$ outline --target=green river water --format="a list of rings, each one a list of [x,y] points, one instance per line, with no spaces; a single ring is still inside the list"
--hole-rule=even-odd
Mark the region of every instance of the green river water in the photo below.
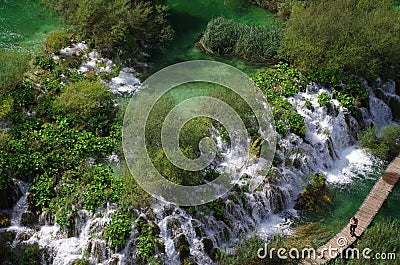
[[[50,32],[62,26],[55,14],[41,4],[40,0],[0,0],[0,48],[14,48],[26,51],[34,50],[39,44],[43,42],[44,37]]]
[[[167,0],[171,15],[169,19],[175,30],[175,39],[166,49],[164,53],[155,55],[150,61],[154,71],[177,62],[198,59],[208,59],[226,62],[248,73],[254,72],[259,66],[247,64],[240,60],[233,58],[224,58],[207,55],[202,52],[194,45],[210,19],[221,15],[239,22],[251,24],[258,24],[275,23],[272,14],[263,9],[243,4],[241,0],[199,0],[195,1],[181,0]],[[44,36],[50,32],[62,26],[52,12],[41,5],[40,1],[18,0],[0,0],[0,48],[15,48],[25,50],[32,50],[43,41]],[[337,230],[347,223],[352,214],[356,211],[374,184],[382,169],[376,169],[377,173],[357,178],[350,184],[331,187],[331,197],[334,206],[329,210],[312,216],[304,216],[305,220],[319,220],[323,219],[325,224]],[[398,184],[393,192],[378,214],[378,218],[390,216],[400,220],[400,212],[398,208],[400,201],[400,188]]]

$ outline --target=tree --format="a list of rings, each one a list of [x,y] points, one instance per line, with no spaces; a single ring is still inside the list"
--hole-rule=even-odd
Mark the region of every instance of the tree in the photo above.
[[[365,77],[375,78],[377,74],[387,77],[393,77],[399,67],[400,61],[400,19],[399,13],[392,8],[392,1],[388,0],[379,1],[369,0],[338,0],[336,1],[309,1],[305,4],[299,2],[294,7],[290,18],[287,23],[287,28],[281,44],[281,55],[292,62],[302,70],[308,71],[317,68],[322,68],[334,70],[339,70]]]
[[[131,55],[138,56],[145,50],[153,50],[162,49],[167,41],[172,40],[173,30],[166,20],[167,12],[167,7],[154,1],[104,0],[60,1],[58,0],[44,0],[44,2],[54,9],[66,20],[73,24],[79,37],[88,41],[96,48],[100,49],[104,53],[111,55],[117,52],[119,56],[123,55],[127,56]]]

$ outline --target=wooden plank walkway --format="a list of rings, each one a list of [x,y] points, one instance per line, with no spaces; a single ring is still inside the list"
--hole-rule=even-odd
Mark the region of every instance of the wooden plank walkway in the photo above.
[[[359,237],[371,223],[377,213],[400,178],[400,154],[396,159],[391,162],[385,171],[376,183],[360,207],[355,215],[358,219],[358,225],[356,232],[357,237]],[[324,245],[318,248],[316,251],[315,259],[313,258],[304,259],[298,264],[305,265],[323,264],[333,258],[331,253],[330,255],[328,249],[334,250],[334,248],[338,250],[332,253],[339,255],[346,249],[355,242],[357,238],[350,236],[350,228],[349,224],[341,230],[342,231],[337,234]]]

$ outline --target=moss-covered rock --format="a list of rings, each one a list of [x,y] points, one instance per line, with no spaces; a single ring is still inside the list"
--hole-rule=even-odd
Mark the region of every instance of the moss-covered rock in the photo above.
[[[183,233],[179,235],[178,235],[176,239],[175,238],[175,243],[178,251],[181,262],[182,262],[190,257],[190,246],[187,240],[185,235]]]
[[[38,216],[31,212],[31,211],[27,211],[22,214],[21,223],[22,225],[27,226],[31,226],[37,223],[38,219]]]
[[[206,254],[207,253],[210,257],[211,252],[213,248],[213,245],[212,240],[211,240],[208,238],[203,238],[201,241],[202,245],[203,243],[203,248]]]

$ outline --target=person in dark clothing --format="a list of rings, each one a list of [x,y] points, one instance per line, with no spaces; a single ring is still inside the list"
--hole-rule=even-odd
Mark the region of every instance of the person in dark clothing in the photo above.
[[[350,221],[350,234],[351,236],[355,236],[355,229],[357,228],[358,222],[358,220],[355,216],[351,218]]]

